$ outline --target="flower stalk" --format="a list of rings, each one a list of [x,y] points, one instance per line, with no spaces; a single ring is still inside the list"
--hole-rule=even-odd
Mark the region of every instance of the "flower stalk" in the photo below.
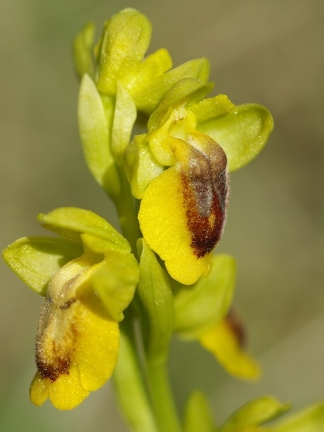
[[[159,432],[159,430],[155,416],[153,407],[148,394],[146,384],[143,378],[143,374],[141,371],[139,351],[136,342],[134,320],[128,315],[123,322],[121,326],[121,349],[120,347],[118,362],[115,369],[113,377],[113,385],[118,403],[128,422],[134,432]],[[130,404],[130,394],[133,399]]]
[[[171,388],[166,363],[156,364],[158,363],[147,361],[147,373],[149,380],[155,410],[158,421],[160,432],[180,432],[182,430],[175,405]]]
[[[137,214],[136,203],[130,192],[130,186],[127,180],[125,173],[121,173],[119,177],[120,179],[121,191],[118,197],[114,200],[116,207],[121,231],[126,239],[128,239],[132,249],[133,253],[137,256],[137,252],[136,243],[138,239],[141,235]]]

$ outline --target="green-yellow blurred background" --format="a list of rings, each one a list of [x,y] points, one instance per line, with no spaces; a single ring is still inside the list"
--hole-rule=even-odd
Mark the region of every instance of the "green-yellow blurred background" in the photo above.
[[[1,208],[1,250],[20,236],[44,234],[34,217],[40,212],[46,212],[56,207],[69,205],[92,209],[116,224],[115,211],[88,172],[81,153],[76,120],[78,85],[72,64],[71,41],[76,31],[88,20],[94,20],[100,30],[103,21],[124,7],[132,6],[146,14],[154,25],[150,52],[161,47],[169,49],[176,65],[193,58],[207,56],[211,63],[211,78],[216,84],[214,93],[226,93],[234,103],[256,102],[267,106],[274,116],[275,129],[266,148],[251,165],[232,175],[229,214],[224,238],[217,250],[235,255],[239,268],[235,306],[247,325],[249,348],[264,365],[264,378],[257,384],[239,382],[226,375],[208,353],[202,352],[196,344],[186,345],[177,341],[173,343],[170,367],[177,403],[182,408],[187,392],[194,387],[200,387],[207,393],[216,417],[221,421],[239,405],[256,396],[269,393],[293,402],[296,409],[324,398],[324,299],[320,233],[324,131],[323,105],[324,81],[324,3],[320,0],[128,0],[73,0],[63,1],[33,0],[2,0],[0,4],[1,27],[0,60]],[[58,412],[47,403],[41,408],[34,407],[28,400],[28,387],[35,370],[33,348],[41,298],[30,292],[1,261],[0,321],[0,432],[33,432],[98,431],[125,432],[126,428],[119,416],[110,385],[89,397],[82,406],[71,412]]]

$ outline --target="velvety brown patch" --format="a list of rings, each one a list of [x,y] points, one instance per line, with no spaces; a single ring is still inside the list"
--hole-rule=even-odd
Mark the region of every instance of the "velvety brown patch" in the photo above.
[[[227,185],[226,165],[227,161],[226,156],[222,148],[215,143],[210,154],[207,155],[194,148],[192,152],[193,154],[189,162],[189,169],[185,169],[181,171],[181,177],[184,190],[184,204],[186,208],[187,222],[188,229],[191,233],[191,246],[197,258],[201,258],[211,251],[216,245],[221,237],[226,215],[226,202],[228,190]]]

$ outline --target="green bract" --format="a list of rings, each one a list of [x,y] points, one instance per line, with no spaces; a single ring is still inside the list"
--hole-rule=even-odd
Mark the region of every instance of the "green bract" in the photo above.
[[[73,46],[74,56],[76,71],[80,79],[84,74],[88,74],[92,78],[94,78],[95,70],[93,54],[93,48],[95,32],[95,28],[93,23],[88,23],[75,37]]]
[[[128,91],[119,82],[117,86],[115,109],[114,112],[114,119],[112,129],[112,136],[111,141],[112,150],[116,160],[121,167],[123,167],[123,163],[124,151],[130,140],[133,127],[136,117],[136,107],[134,102]]]
[[[143,329],[145,347],[150,361],[157,362],[165,361],[168,353],[168,348],[173,329],[173,299],[168,277],[165,271],[161,267],[154,254],[143,240],[139,240],[138,245],[140,260],[140,277],[138,287],[138,292],[143,309],[141,311],[141,321]]]
[[[111,136],[110,132],[113,122],[113,100],[105,98],[105,105],[94,83],[89,76],[85,74],[82,79],[79,95],[78,117],[80,136],[83,147],[84,156],[88,166],[92,174],[97,181],[112,197],[117,196],[120,191],[120,183],[116,168],[116,165],[112,155],[111,144]]]

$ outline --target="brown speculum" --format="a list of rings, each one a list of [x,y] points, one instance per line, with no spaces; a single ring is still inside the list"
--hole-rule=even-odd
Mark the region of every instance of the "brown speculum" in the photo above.
[[[221,238],[226,215],[226,204],[228,191],[226,170],[227,160],[225,153],[218,144],[214,143],[207,155],[194,147],[192,150],[192,155],[189,160],[189,166],[181,170],[181,177],[184,190],[184,205],[186,209],[187,223],[188,228],[191,234],[191,246],[197,258],[202,258],[213,249]]]

